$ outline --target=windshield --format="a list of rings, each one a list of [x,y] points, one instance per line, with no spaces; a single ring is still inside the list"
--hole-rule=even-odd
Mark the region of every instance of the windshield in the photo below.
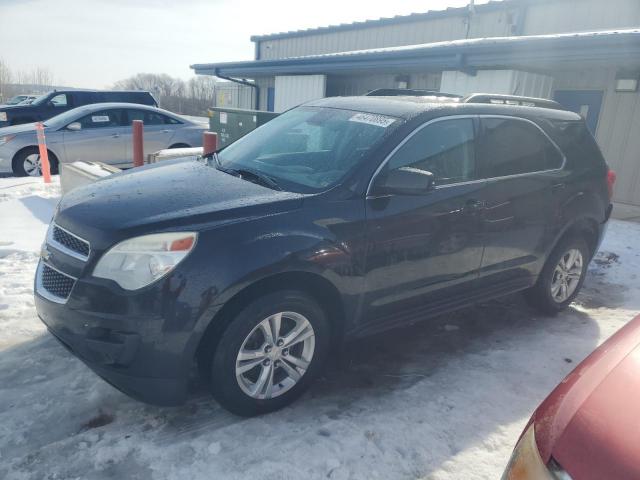
[[[74,121],[85,113],[91,110],[91,106],[83,106],[62,113],[49,119],[44,122],[44,126],[54,128],[61,128],[66,126],[70,123]]]
[[[388,134],[400,123],[395,117],[329,108],[299,107],[283,114],[219,152],[218,160],[221,170],[246,170],[271,178],[282,189],[303,193],[313,193],[333,187],[350,171]]]
[[[37,105],[41,105],[45,103],[50,98],[50,94],[48,93],[46,94],[44,94],[36,98],[32,103],[32,104]]]

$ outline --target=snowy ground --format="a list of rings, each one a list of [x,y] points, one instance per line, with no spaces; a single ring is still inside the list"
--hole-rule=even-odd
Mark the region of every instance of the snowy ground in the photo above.
[[[573,308],[553,319],[536,315],[516,296],[485,304],[408,329],[389,333],[351,346],[347,361],[335,366],[296,404],[282,411],[255,419],[240,419],[220,409],[196,382],[189,403],[179,408],[152,407],[131,400],[96,377],[47,333],[35,314],[32,296],[32,281],[40,245],[58,193],[57,184],[47,188],[37,179],[0,178],[0,479],[303,479],[498,479],[516,439],[534,408],[581,359],[640,311],[640,286],[635,272],[640,272],[640,225],[613,221],[602,250],[592,265],[584,290]]]

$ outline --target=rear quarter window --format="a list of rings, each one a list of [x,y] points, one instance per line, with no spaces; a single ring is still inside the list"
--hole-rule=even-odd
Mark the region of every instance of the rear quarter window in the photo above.
[[[604,167],[606,162],[596,141],[583,121],[550,121],[552,128],[549,133],[565,154],[569,163],[575,168],[585,168]]]

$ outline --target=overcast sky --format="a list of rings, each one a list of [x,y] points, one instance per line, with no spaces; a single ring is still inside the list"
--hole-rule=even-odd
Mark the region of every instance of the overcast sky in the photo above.
[[[467,0],[154,0],[0,0],[0,57],[14,70],[29,69],[40,66],[49,68],[58,85],[91,88],[101,88],[139,72],[165,73],[186,79],[192,76],[189,64],[253,59],[254,51],[250,36],[410,13],[466,5]]]

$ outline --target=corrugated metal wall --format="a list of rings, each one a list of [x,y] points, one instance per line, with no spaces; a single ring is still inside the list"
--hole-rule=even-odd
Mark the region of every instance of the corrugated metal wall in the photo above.
[[[387,25],[329,33],[306,35],[281,39],[267,40],[260,43],[260,59],[271,59],[374,48],[427,43],[465,38],[466,34],[466,17],[460,17],[439,18],[395,25]],[[508,35],[510,31],[510,26],[507,21],[508,14],[505,12],[475,15],[469,34],[470,38],[489,36],[501,36]]]
[[[322,75],[301,75],[297,76],[275,76],[275,112],[282,112],[308,101],[326,97],[326,76]]]
[[[527,35],[622,28],[628,28],[640,25],[640,0],[556,0],[550,1],[533,2],[524,10],[511,6],[502,10],[474,14],[467,35],[467,17],[463,15],[452,17],[426,19],[392,25],[369,26],[346,30],[267,40],[260,42],[260,59],[271,59],[374,48],[427,43],[465,38],[478,38],[494,36],[510,36],[518,29],[517,24],[522,21],[521,34]]]
[[[370,74],[372,75],[327,76],[326,96],[335,96],[363,95],[373,90],[381,88],[392,88],[396,86],[397,74]],[[415,74],[407,75],[409,88],[435,90],[439,90],[441,73],[433,73]]]
[[[531,35],[578,31],[589,31],[637,27],[640,23],[640,0],[558,0],[554,2],[545,2],[538,4],[534,3],[528,7],[524,24],[523,35]]]
[[[442,73],[441,91],[454,94],[465,95],[472,93],[495,93],[546,98],[550,98],[552,90],[553,79],[548,76],[534,73],[512,70],[484,70],[471,75],[458,71],[446,71]]]
[[[596,138],[608,163],[617,172],[618,178],[615,189],[614,200],[621,202],[640,206],[640,92],[615,92],[615,85],[616,68],[607,68],[568,72],[558,73],[554,84],[556,90],[600,90],[604,91],[603,102],[596,133]]]

